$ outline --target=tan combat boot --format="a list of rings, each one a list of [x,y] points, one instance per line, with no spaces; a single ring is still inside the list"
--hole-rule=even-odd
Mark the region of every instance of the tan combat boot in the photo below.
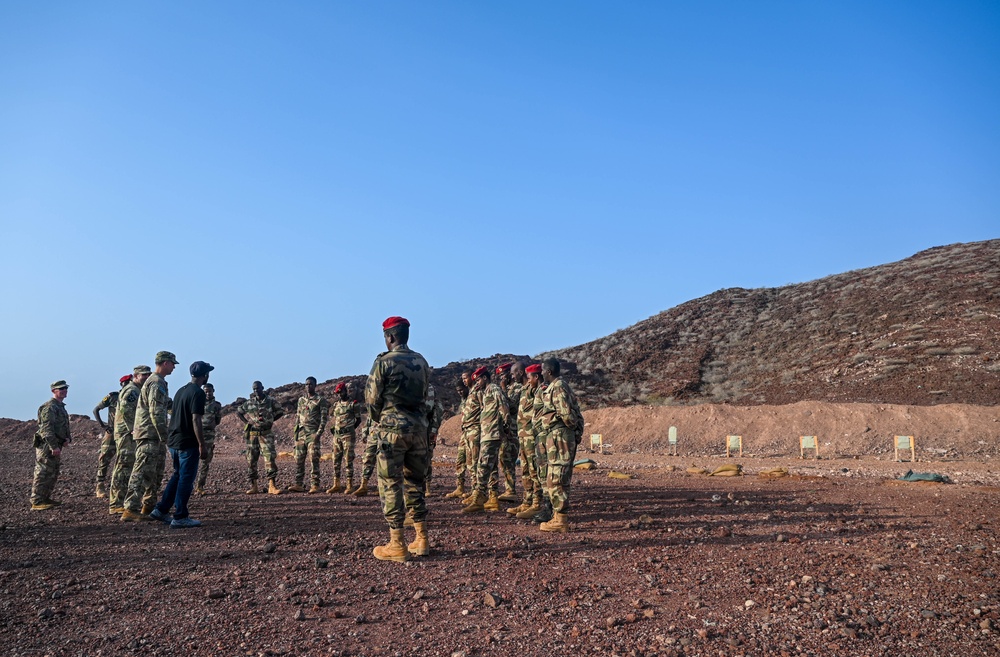
[[[353,487],[353,479],[348,479],[343,488],[342,491],[343,494],[351,494]]]
[[[361,483],[357,489],[353,493],[353,495],[359,497],[366,496],[368,492],[368,488],[367,479],[364,479]]]
[[[507,514],[515,515],[522,511],[526,508],[524,503],[520,504],[520,505],[506,509]]]
[[[467,505],[463,507],[461,513],[466,514],[478,513],[484,511],[484,505],[488,498],[484,495],[478,492],[474,492]]]
[[[321,492],[320,486],[317,484],[312,484],[308,490],[308,494],[315,494]]]
[[[154,521],[154,519],[147,514],[143,514],[129,510],[127,507],[123,512],[120,520],[124,522],[145,521]]]
[[[199,495],[201,496],[205,496],[207,494],[205,488],[200,486],[198,486],[195,490],[194,492]]]
[[[407,561],[409,554],[406,547],[403,543],[403,529],[390,529],[390,540],[386,545],[378,546],[373,549],[373,554],[376,559],[403,562]]]
[[[449,493],[444,496],[446,498],[462,498],[466,495],[463,482],[459,482],[457,485],[455,490]]]
[[[426,530],[426,522],[414,523],[414,528],[416,532],[416,539],[406,547],[413,556],[426,556],[430,554],[430,549],[429,542]]]
[[[499,495],[498,500],[503,501],[515,502],[518,500],[518,496],[513,488],[507,488],[503,494]]]
[[[152,512],[155,507],[155,504],[143,504],[141,508],[141,515],[148,516]]]
[[[282,491],[276,484],[274,479],[269,479],[268,486],[268,494],[279,495]]]
[[[246,491],[246,495],[254,495],[259,493],[259,491],[256,480],[251,482],[251,488]]]
[[[307,490],[300,484],[296,483],[287,487],[286,490],[289,492],[304,492]]]
[[[424,495],[425,499],[431,497],[432,495],[431,489],[429,483],[426,483],[425,486],[424,491]]]
[[[500,510],[499,498],[496,492],[491,491],[488,499],[484,505],[484,509],[491,512]]]
[[[539,528],[542,531],[548,532],[567,533],[569,530],[569,526],[567,520],[567,515],[563,513],[554,513],[551,521],[540,523]]]
[[[116,506],[114,507],[109,507],[109,515],[114,516],[121,516],[125,509],[123,506]]]
[[[95,497],[100,498],[107,498],[107,490],[106,486],[104,482],[98,482],[96,486]]]
[[[515,516],[518,519],[526,519],[530,520],[537,514],[541,511],[541,506],[537,504],[533,504],[529,506],[516,513]]]
[[[39,502],[31,504],[31,510],[48,510],[56,507],[57,506],[50,501],[44,500]]]
[[[340,481],[339,476],[335,476],[332,486],[324,491],[328,494],[332,494],[340,492]]]

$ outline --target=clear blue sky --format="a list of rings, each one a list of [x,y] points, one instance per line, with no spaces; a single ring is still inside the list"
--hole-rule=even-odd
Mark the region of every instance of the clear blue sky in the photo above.
[[[183,362],[170,380],[173,391],[184,383],[192,360],[210,360],[220,400],[246,395],[257,377],[267,386],[367,372],[382,344],[380,321],[401,314],[413,322],[411,344],[434,365],[501,352],[534,353],[589,341],[717,288],[776,286],[897,260],[931,246],[1000,237],[1000,2],[432,2],[0,2],[0,417],[32,418],[54,378],[70,380],[69,411],[86,414],[122,374],[166,348]]]

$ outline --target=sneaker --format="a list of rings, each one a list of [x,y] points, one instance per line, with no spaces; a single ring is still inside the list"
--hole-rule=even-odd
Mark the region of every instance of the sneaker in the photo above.
[[[154,508],[149,515],[151,518],[167,523],[171,523],[172,519],[171,514],[161,512],[158,508]]]
[[[201,526],[201,522],[193,518],[187,517],[188,518],[177,519],[173,519],[170,523],[170,528],[188,528],[197,527]]]

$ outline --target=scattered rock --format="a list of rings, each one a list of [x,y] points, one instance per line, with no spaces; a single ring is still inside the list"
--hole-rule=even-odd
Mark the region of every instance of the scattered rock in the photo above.
[[[499,597],[495,596],[487,591],[484,595],[483,604],[487,607],[495,609],[499,606],[500,602]]]
[[[206,594],[208,598],[213,600],[225,598],[225,592],[220,589],[209,589]]]
[[[306,616],[303,610],[299,609],[294,616],[295,621],[302,621],[306,620]]]
[[[264,544],[262,551],[267,554],[273,554],[276,550],[276,544],[272,542],[269,542]]]

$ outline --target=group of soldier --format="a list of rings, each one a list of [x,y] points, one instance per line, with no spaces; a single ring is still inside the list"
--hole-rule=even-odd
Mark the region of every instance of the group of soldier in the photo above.
[[[387,351],[378,355],[368,377],[364,395],[367,417],[361,434],[365,447],[359,486],[354,488],[355,437],[363,412],[349,384],[337,383],[333,405],[316,391],[316,378],[309,377],[297,405],[294,429],[295,482],[283,491],[317,493],[321,491],[320,457],[324,432],[329,421],[333,440],[334,480],[325,493],[367,495],[369,479],[377,466],[379,492],[390,533],[389,542],[372,550],[377,559],[397,561],[431,553],[426,520],[433,454],[444,411],[429,382],[430,368],[421,355],[408,348],[409,321],[393,316],[382,324]],[[540,364],[505,363],[492,372],[486,366],[464,373],[455,388],[461,396],[461,435],[456,464],[456,489],[444,497],[461,499],[464,514],[499,510],[501,501],[517,502],[515,466],[520,457],[523,494],[520,505],[507,509],[512,516],[538,521],[541,531],[568,532],[569,494],[576,450],[585,425],[575,396],[560,374],[559,361],[549,358]],[[99,449],[96,495],[109,499],[109,513],[126,521],[167,519],[170,500],[154,505],[165,467],[166,425],[170,402],[165,379],[178,363],[173,353],[162,351],[156,355],[155,370],[141,365],[120,380],[120,391],[107,395],[93,411],[106,433]],[[254,381],[250,397],[236,408],[236,416],[243,424],[251,495],[265,490],[258,486],[258,460],[264,455],[268,494],[280,494],[273,424],[284,415],[280,404],[266,393],[260,381]],[[69,420],[63,403],[69,386],[63,380],[51,385],[53,397],[38,410],[39,428],[35,438],[36,466],[31,498],[32,509],[45,510],[60,504],[50,498],[58,473],[61,447],[70,441]],[[199,423],[197,493],[204,494],[222,410],[206,371],[198,378],[200,361],[192,365],[192,382],[204,385],[204,412],[194,416]],[[414,526],[416,540],[406,545],[402,541],[404,526]],[[306,460],[311,464],[309,487],[305,486]],[[105,407],[110,415],[106,424],[99,414]],[[506,491],[498,492],[501,473]]]

